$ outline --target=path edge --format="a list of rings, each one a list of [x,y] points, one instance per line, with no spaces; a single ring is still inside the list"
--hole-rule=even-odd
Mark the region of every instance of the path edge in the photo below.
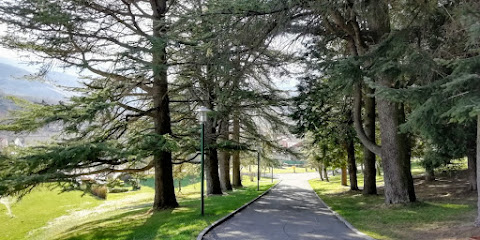
[[[267,190],[249,202],[220,219],[216,221],[204,229],[200,233],[197,237],[196,240],[203,240],[203,237],[208,233],[215,227],[219,225],[227,220],[231,218],[236,214],[250,205],[268,193],[279,184],[282,180],[279,180],[275,185],[271,187]]]
[[[376,239],[371,237],[364,233],[360,231],[352,225],[340,215],[335,211],[328,205],[324,202],[313,188],[312,186],[312,189],[314,193],[323,205],[325,205],[329,211],[331,211],[335,217],[345,224],[348,228],[357,234],[362,236],[366,238],[368,240],[376,240]]]

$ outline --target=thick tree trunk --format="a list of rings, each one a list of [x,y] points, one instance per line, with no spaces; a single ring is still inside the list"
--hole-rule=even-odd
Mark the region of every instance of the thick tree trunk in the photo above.
[[[477,117],[477,128],[476,147],[476,159],[480,159],[480,114],[478,114]],[[476,227],[477,226],[480,226],[480,191],[477,191],[477,218],[475,222]],[[480,164],[477,164],[476,167],[476,175],[479,176],[480,176]],[[480,187],[480,178],[477,178],[477,189],[479,189]]]
[[[207,157],[205,162],[207,189],[207,195],[218,195],[223,194],[221,188],[220,180],[219,175],[219,170],[218,153],[217,148],[213,146],[216,142],[216,127],[214,123],[214,119],[208,117],[205,128],[206,137],[205,142]],[[209,106],[211,110],[213,106]]]
[[[402,140],[405,156],[405,158],[403,164],[403,169],[404,173],[403,173],[407,180],[407,185],[410,198],[411,203],[412,202],[416,201],[416,199],[413,178],[411,172],[411,164],[412,146],[412,142],[410,136],[407,134],[399,134],[400,140],[401,142]],[[404,104],[400,104],[399,115],[399,125],[405,123],[406,119],[405,107]]]
[[[385,202],[388,204],[392,204],[413,202],[416,200],[414,192],[410,191],[413,189],[413,182],[410,181],[411,177],[410,169],[405,169],[408,161],[404,136],[398,133],[400,114],[400,110],[398,104],[392,102],[382,98],[377,98],[379,118],[381,133],[381,141],[382,145],[381,152],[382,162],[384,174],[385,188]],[[381,78],[379,82],[382,86],[390,87],[391,82],[385,78]]]
[[[347,186],[348,185],[347,182],[347,168],[346,166],[342,166],[341,169],[341,183],[343,186]]]
[[[467,147],[466,145],[467,150],[466,155],[467,153],[468,168],[469,190],[474,191],[478,190],[477,189],[477,174],[476,170],[477,166],[477,159],[476,155],[477,149],[477,145],[475,141],[475,138],[477,134],[477,129],[475,129],[467,138]]]
[[[223,151],[219,153],[220,159],[220,178],[221,186],[224,191],[231,191],[232,187],[230,179],[230,159],[231,155],[228,151]]]
[[[350,180],[350,189],[353,190],[359,190],[357,182],[357,167],[355,157],[355,148],[354,144],[353,139],[349,139],[348,143],[347,144],[348,167],[349,176]]]
[[[240,168],[240,155],[239,151],[235,151],[232,155],[232,183],[233,187],[238,188],[242,187],[241,177]],[[240,135],[240,125],[239,121],[238,116],[234,116],[233,125],[233,140],[238,143],[239,143]]]
[[[166,28],[164,27],[166,8],[166,0],[152,0],[150,1],[153,12],[153,24],[155,27],[153,33],[155,39],[154,43],[152,58],[153,71],[154,77],[152,90],[154,110],[154,127],[156,135],[172,134],[169,107],[168,87],[167,74],[167,57],[165,41],[161,40],[166,38]],[[155,192],[153,208],[155,210],[174,208],[178,206],[175,195],[172,160],[171,153],[166,151],[154,151],[155,187]]]
[[[230,180],[230,153],[227,151],[220,151],[219,156],[220,180],[221,186],[224,191],[228,191],[232,190],[232,186]],[[229,133],[228,119],[226,119],[221,122],[220,127],[220,132],[221,140],[225,141],[226,139],[227,141],[229,136],[228,131]]]
[[[376,169],[375,165],[376,161],[376,155],[372,152],[366,147],[363,148],[364,154],[364,163],[365,167],[363,171],[364,173],[364,183],[363,194],[368,195],[377,195],[376,182]],[[374,97],[365,96],[364,100],[365,110],[365,135],[370,141],[375,142],[375,101]],[[374,93],[373,89],[366,87],[366,92],[369,96]]]
[[[429,165],[429,166],[426,167],[426,175],[425,180],[428,181],[433,181],[435,180],[435,176],[434,169],[433,167]]]
[[[469,188],[469,190],[474,191],[478,190],[477,189],[477,174],[476,167],[477,169],[476,149],[474,148],[470,148],[470,145],[469,148],[467,150],[468,170]]]

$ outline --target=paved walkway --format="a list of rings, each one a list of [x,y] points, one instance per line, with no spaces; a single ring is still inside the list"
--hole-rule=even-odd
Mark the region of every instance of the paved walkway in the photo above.
[[[225,222],[211,230],[204,238],[206,240],[245,240],[249,239],[262,240],[310,240],[327,239],[360,240],[371,239],[364,236],[357,234],[348,228],[345,224],[335,217],[331,211],[324,205],[320,201],[306,180],[317,177],[316,173],[298,173],[296,174],[285,174],[281,176],[282,182],[273,189],[267,194]]]

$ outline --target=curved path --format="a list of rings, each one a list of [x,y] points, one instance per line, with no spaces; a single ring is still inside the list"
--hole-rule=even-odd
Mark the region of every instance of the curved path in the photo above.
[[[248,239],[263,240],[309,240],[328,239],[359,240],[372,239],[356,233],[349,228],[332,213],[319,199],[309,185],[308,180],[318,176],[314,173],[298,173],[296,174],[287,174],[277,175],[283,181],[264,196],[220,225],[212,229],[208,234],[204,236],[203,240],[244,240]]]

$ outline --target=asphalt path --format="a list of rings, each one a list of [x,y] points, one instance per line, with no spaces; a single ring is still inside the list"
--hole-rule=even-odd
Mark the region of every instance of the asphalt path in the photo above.
[[[322,203],[309,185],[308,180],[319,176],[315,173],[298,173],[294,174],[281,174],[277,175],[282,181],[268,193],[255,202],[226,221],[216,227],[204,236],[203,240],[245,240],[249,239],[262,240],[313,240],[326,239],[359,240],[371,239],[350,229],[341,221]]]

